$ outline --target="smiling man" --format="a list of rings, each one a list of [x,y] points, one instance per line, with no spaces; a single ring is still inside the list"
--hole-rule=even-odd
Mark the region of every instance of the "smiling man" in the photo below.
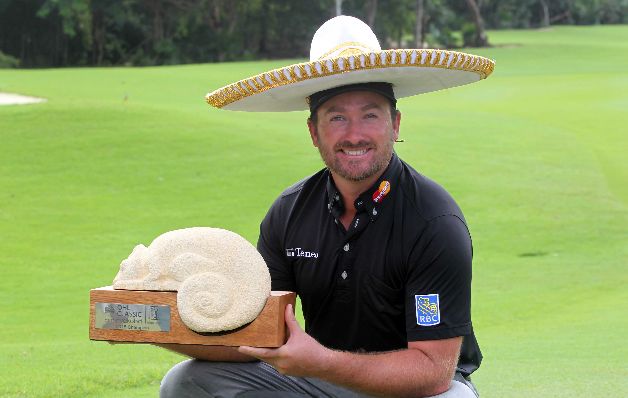
[[[374,184],[387,167],[392,157],[394,141],[398,139],[401,114],[395,107],[396,101],[392,93],[392,85],[384,83],[372,83],[347,86],[329,90],[310,97],[311,115],[308,121],[308,128],[314,146],[318,148],[321,156],[331,175],[333,181],[342,195],[344,211],[339,218],[347,231],[356,213],[356,209],[353,205],[356,198]],[[381,93],[390,93],[386,97]]]
[[[326,168],[286,189],[273,204],[261,224],[258,248],[270,270],[273,290],[295,291],[301,299],[306,330],[300,328],[289,305],[284,316],[290,335],[285,345],[275,349],[244,347],[177,350],[196,358],[175,366],[162,381],[162,397],[371,397],[478,397],[469,375],[479,367],[482,358],[471,324],[471,238],[462,211],[444,189],[403,162],[393,150],[400,133],[401,113],[396,109],[397,98],[476,81],[491,74],[493,64],[488,60],[460,53],[419,50],[381,50],[369,27],[353,17],[337,17],[325,23],[313,37],[311,63],[300,64],[246,79],[208,95],[208,103],[228,109],[256,111],[291,110],[303,103],[311,110],[307,123],[313,145],[318,148]]]
[[[400,114],[391,103],[391,99],[383,96],[378,92],[368,90],[376,87],[382,89],[388,87],[392,95],[392,89],[389,84],[361,84],[343,87],[338,90],[331,89],[326,91],[325,101],[322,105],[320,99],[315,99],[317,106],[312,106],[311,116],[308,120],[308,126],[314,146],[318,147],[323,160],[331,172],[339,178],[355,182],[369,180],[382,172],[388,164],[392,155],[393,143],[398,137]],[[318,111],[321,107],[321,118],[318,117]],[[334,97],[334,91],[339,91]]]

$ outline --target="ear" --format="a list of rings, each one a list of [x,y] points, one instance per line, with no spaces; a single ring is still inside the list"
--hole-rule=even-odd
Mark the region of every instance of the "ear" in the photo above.
[[[394,141],[398,140],[400,128],[401,115],[401,111],[397,111],[395,119],[392,126],[393,133],[392,140]]]
[[[312,144],[316,147],[318,147],[318,139],[317,128],[316,126],[311,119],[307,118],[307,124],[310,135],[312,142]]]

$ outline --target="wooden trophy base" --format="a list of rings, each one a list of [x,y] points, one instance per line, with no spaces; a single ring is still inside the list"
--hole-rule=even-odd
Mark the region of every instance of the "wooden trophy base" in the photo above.
[[[278,347],[284,344],[287,339],[284,315],[286,305],[295,303],[295,294],[291,292],[273,291],[261,312],[253,322],[232,331],[202,334],[191,330],[181,320],[177,307],[177,292],[118,290],[109,286],[90,290],[90,317],[89,336],[91,340],[144,343],[162,343],[191,345],[232,346]],[[116,324],[109,319],[103,322],[102,317],[110,317],[114,314],[129,313],[136,317],[129,321],[127,317],[122,324]],[[153,312],[153,309],[169,312],[168,320],[164,315],[159,322],[161,330],[155,330],[155,326],[145,326],[146,319],[153,320],[160,318],[159,312]]]

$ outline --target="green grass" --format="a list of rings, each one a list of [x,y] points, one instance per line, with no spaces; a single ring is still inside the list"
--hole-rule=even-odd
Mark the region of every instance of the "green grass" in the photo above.
[[[322,166],[317,152],[311,145],[305,126],[306,113],[266,114],[231,113],[211,109],[201,100],[206,91],[287,62],[265,62],[144,68],[28,70],[0,70],[0,90],[47,97],[47,104],[0,107],[0,382],[1,397],[154,397],[162,375],[182,357],[151,346],[113,345],[88,340],[88,289],[110,284],[120,262],[137,243],[146,243],[167,230],[195,225],[218,226],[236,231],[255,243],[259,220],[281,189]],[[484,397],[572,397],[617,396],[628,389],[626,330],[628,235],[628,141],[625,128],[628,104],[628,26],[608,26],[491,32],[492,48],[473,51],[497,60],[496,73],[481,83],[400,101],[403,143],[396,146],[400,156],[449,189],[464,210],[475,242],[473,323],[486,360],[474,378]]]

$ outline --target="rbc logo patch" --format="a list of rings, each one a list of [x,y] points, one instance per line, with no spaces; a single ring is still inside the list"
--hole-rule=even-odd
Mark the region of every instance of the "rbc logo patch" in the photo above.
[[[440,322],[439,294],[429,294],[427,295],[415,295],[416,309],[417,324],[421,326],[429,326],[438,325]]]

